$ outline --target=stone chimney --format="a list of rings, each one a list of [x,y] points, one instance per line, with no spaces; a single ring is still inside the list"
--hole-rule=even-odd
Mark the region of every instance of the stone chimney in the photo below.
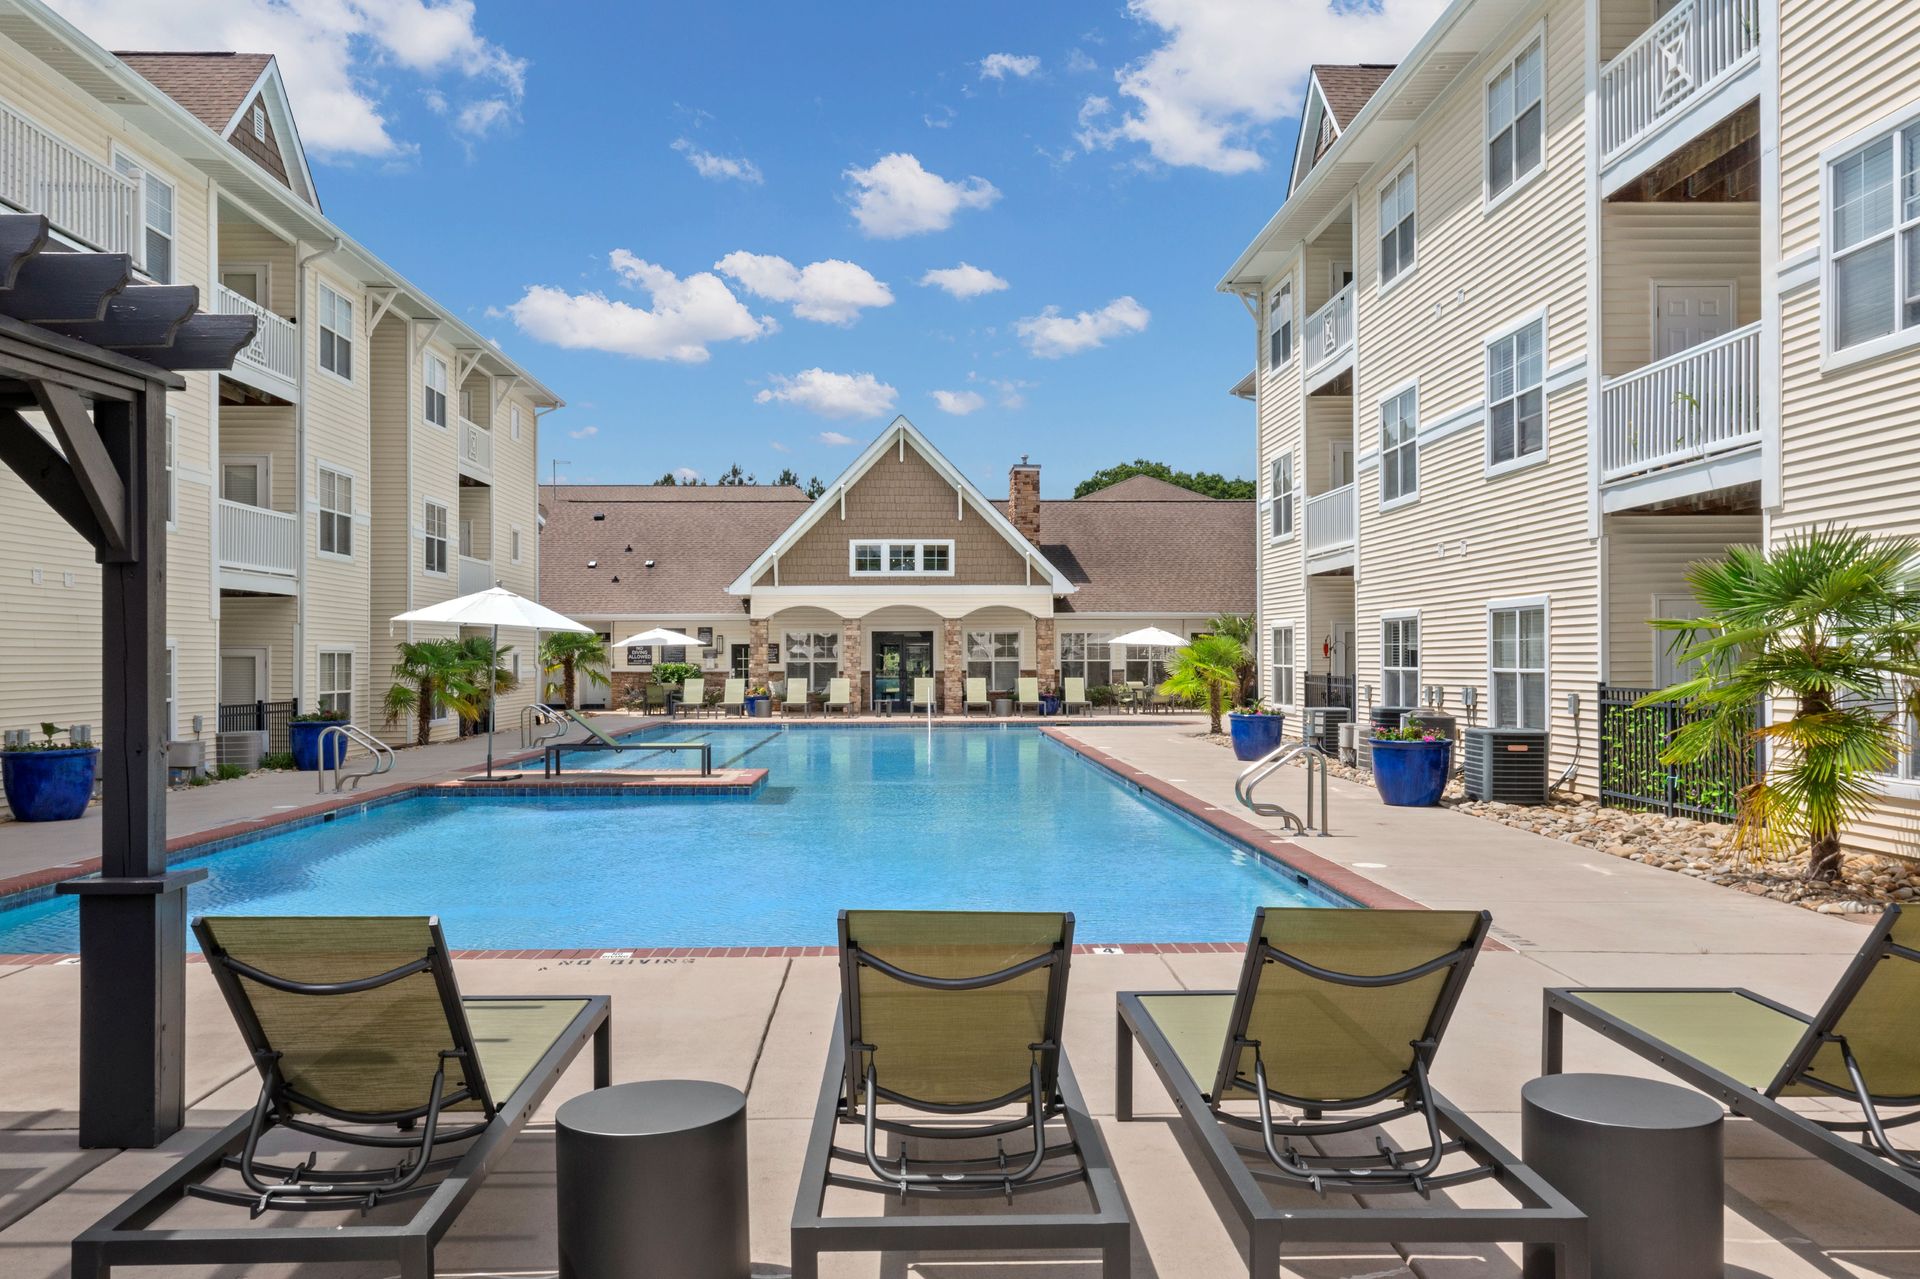
[[[1009,485],[1009,518],[1015,528],[1035,546],[1039,546],[1040,465],[1029,463],[1024,454],[1020,463],[1010,468]]]

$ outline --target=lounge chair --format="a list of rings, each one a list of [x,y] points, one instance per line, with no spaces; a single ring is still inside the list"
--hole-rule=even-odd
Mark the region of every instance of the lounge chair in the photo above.
[[[745,679],[728,678],[725,682],[724,694],[716,709],[720,713],[731,713],[735,715],[744,715],[746,710],[745,700],[747,683]]]
[[[1087,696],[1085,679],[1081,677],[1066,677],[1063,682],[1062,712],[1066,714],[1071,714],[1077,711],[1084,714],[1091,714],[1091,704]]]
[[[799,714],[810,714],[813,709],[809,689],[804,682],[798,683],[790,680],[786,684],[780,697],[780,708],[783,717]]]
[[[1818,1012],[1811,1017],[1744,988],[1551,988],[1544,993],[1543,1073],[1556,1074],[1562,1069],[1564,1020],[1570,1018],[1648,1060],[1911,1211],[1920,1211],[1920,1151],[1893,1144],[1888,1130],[1920,1121],[1920,912],[1888,907]],[[1783,1098],[1822,1097],[1859,1109],[1852,1119],[1794,1110]]]
[[[678,714],[689,718],[706,713],[705,696],[705,677],[693,677],[682,682]]]
[[[1103,1279],[1121,1279],[1129,1274],[1130,1218],[1102,1136],[1089,1115],[1061,1044],[1074,917],[1057,913],[852,911],[839,917],[842,995],[792,1221],[791,1250],[793,1279],[816,1279],[821,1252],[926,1250],[1009,1251],[1088,1249],[1101,1253]],[[906,1206],[899,1215],[826,1216],[825,1199],[829,1187],[873,1191],[902,1201],[964,1198],[1011,1201],[1023,1193],[1067,1185],[1083,1186],[1091,1206],[923,1215]],[[835,1141],[844,1130],[852,1148]]]
[[[1030,705],[1036,715],[1041,712],[1042,702],[1037,677],[1019,677],[1016,682],[1016,711]]]
[[[1257,911],[1237,990],[1119,994],[1116,1118],[1132,1119],[1133,1044],[1137,1043],[1173,1098],[1191,1140],[1182,1144],[1221,1186],[1245,1228],[1250,1276],[1272,1279],[1285,1243],[1520,1242],[1543,1269],[1551,1262],[1561,1279],[1586,1279],[1585,1216],[1432,1087],[1426,1074],[1491,922],[1486,912],[1268,908]],[[1428,1201],[1433,1192],[1482,1179],[1497,1180],[1519,1207],[1456,1210]],[[1385,1144],[1380,1125],[1409,1115],[1424,1120],[1425,1146],[1400,1151]],[[1314,1201],[1331,1190],[1361,1196],[1418,1195],[1412,1206],[1353,1207]],[[1262,1185],[1276,1184],[1296,1192],[1275,1204]],[[1299,1116],[1275,1114],[1275,1102]]]
[[[72,1244],[72,1275],[96,1279],[117,1266],[206,1265],[240,1270],[275,1262],[383,1262],[408,1279],[431,1276],[435,1245],[577,1054],[593,1039],[595,1087],[610,1082],[609,997],[461,996],[438,921],[430,917],[363,917],[203,917],[193,924],[196,936],[262,1078],[257,1103],[77,1237]],[[310,1136],[399,1156],[383,1166],[314,1167],[317,1155],[274,1164],[260,1139],[278,1127],[294,1135],[305,1153]],[[189,1196],[233,1206],[236,1220],[213,1228],[168,1222],[164,1214]],[[321,1223],[248,1225],[244,1218],[324,1210],[342,1214]],[[363,1216],[368,1208],[404,1201],[418,1203],[409,1215]]]
[[[914,677],[913,694],[909,712],[917,712],[924,709],[930,712],[937,710],[936,703],[935,680],[930,677]]]
[[[856,708],[853,703],[850,679],[840,677],[830,679],[828,695],[825,705],[825,710],[830,713],[837,709],[848,715],[854,714]]]
[[[984,677],[969,677],[965,679],[963,709],[963,715],[971,716],[977,707],[982,713],[991,714],[991,706],[988,694],[987,681]]]

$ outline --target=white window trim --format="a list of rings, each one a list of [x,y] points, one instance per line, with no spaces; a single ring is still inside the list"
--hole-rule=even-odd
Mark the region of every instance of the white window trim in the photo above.
[[[321,688],[321,658],[328,655],[346,655],[350,661],[351,678],[346,694],[349,699],[350,717],[358,714],[359,708],[353,704],[358,691],[353,685],[357,684],[360,668],[357,648],[352,646],[323,645],[317,647],[314,668],[314,709],[319,709],[320,699],[326,691]]]
[[[422,555],[421,563],[423,573],[430,577],[445,578],[450,576],[456,553],[452,510],[448,503],[438,498],[422,496],[422,522],[420,528]],[[425,567],[425,546],[431,535],[428,528],[427,511],[428,507],[436,507],[441,511],[446,527],[439,539],[446,551],[444,558],[449,566],[445,569],[437,570]]]
[[[510,526],[510,538],[509,542],[510,556],[510,562],[516,564],[520,563],[522,558],[521,550],[523,538],[521,529],[517,526]]]
[[[1384,627],[1387,622],[1411,620],[1415,623],[1419,647],[1424,654],[1425,646],[1425,628],[1422,610],[1415,608],[1382,610],[1377,617],[1375,633],[1381,645],[1378,664],[1380,691],[1380,698],[1385,699],[1386,672],[1389,668],[1385,664]],[[1412,669],[1417,687],[1424,678],[1424,665],[1422,661],[1411,667],[1396,667],[1390,669],[1399,670]],[[1391,705],[1383,700],[1380,704]]]
[[[950,539],[902,536],[898,537],[862,537],[848,540],[848,576],[862,579],[881,577],[953,577],[955,572],[955,541]],[[894,570],[889,567],[889,546],[914,544],[916,568],[909,570]],[[873,571],[859,570],[854,567],[857,549],[863,546],[878,546],[881,551],[882,568]],[[927,546],[942,546],[946,548],[948,568],[944,570],[929,570],[918,567],[924,558],[921,548]]]
[[[357,305],[356,300],[332,286],[324,279],[316,279],[314,365],[315,369],[323,375],[348,385],[353,385],[355,376],[352,371],[358,367],[357,347],[353,333],[342,335],[339,330],[321,322],[321,291],[332,294],[336,299],[352,308]],[[335,370],[325,366],[320,359],[320,333],[322,329],[334,333],[337,342],[344,336],[349,348],[349,374],[344,376]]]
[[[512,403],[509,407],[509,414],[511,439],[516,442],[520,441],[523,421],[523,413],[520,405]]]
[[[1276,647],[1274,639],[1276,633],[1283,630],[1289,632],[1290,638],[1289,650],[1290,660],[1286,667],[1290,674],[1293,696],[1283,702],[1275,691],[1274,706],[1298,707],[1301,684],[1300,655],[1300,631],[1295,621],[1287,618],[1269,623],[1267,629],[1267,655],[1271,668],[1268,681],[1271,685],[1280,667],[1273,659]]]
[[[1285,273],[1261,293],[1261,312],[1259,320],[1260,348],[1259,356],[1264,374],[1269,376],[1283,372],[1297,362],[1302,344],[1302,330],[1303,318],[1300,313],[1299,295],[1294,267],[1290,265]],[[1277,365],[1272,362],[1271,302],[1274,294],[1284,288],[1290,289],[1289,302],[1292,324],[1287,359]]]
[[[1547,172],[1550,138],[1547,117],[1547,107],[1550,100],[1549,71],[1550,50],[1546,38],[1546,23],[1543,19],[1508,49],[1504,56],[1492,63],[1484,75],[1478,102],[1479,145],[1482,170],[1483,215],[1490,215]],[[1525,174],[1516,174],[1514,181],[1496,197],[1491,192],[1491,176],[1488,160],[1490,138],[1487,132],[1487,93],[1492,83],[1515,62],[1521,53],[1537,39],[1541,46],[1541,85],[1542,131],[1540,162]]]
[[[1543,614],[1543,640],[1545,660],[1541,669],[1543,681],[1543,710],[1545,721],[1540,731],[1551,731],[1554,718],[1552,698],[1552,624],[1550,594],[1535,595],[1492,600],[1485,605],[1483,627],[1486,656],[1485,675],[1487,726],[1492,727],[1496,718],[1493,654],[1492,620],[1496,612],[1539,608]]]
[[[1421,225],[1419,214],[1419,177],[1417,163],[1418,152],[1416,148],[1406,154],[1402,162],[1396,164],[1387,178],[1376,186],[1374,196],[1376,227],[1374,243],[1376,298],[1384,298],[1416,274],[1423,257],[1420,251]],[[1413,170],[1415,191],[1414,232],[1415,254],[1412,266],[1403,265],[1392,281],[1384,281],[1379,270],[1379,244],[1385,229],[1377,224],[1381,196],[1409,170]]]
[[[178,740],[179,696],[178,641],[168,637],[165,641],[165,650],[169,669],[166,701],[166,721],[164,725],[167,742]]]
[[[359,486],[358,477],[351,470],[333,464],[323,459],[316,458],[313,482],[313,496],[312,505],[315,515],[314,542],[314,555],[319,558],[342,563],[354,562],[354,553],[345,554],[321,549],[319,534],[319,519],[330,512],[330,508],[322,508],[319,503],[320,489],[320,473],[324,470],[348,479],[352,486],[354,507],[358,506]],[[350,509],[346,512],[350,526],[358,526],[357,510]],[[359,539],[356,535],[351,539],[357,552]],[[322,650],[327,651],[350,651],[346,650]]]
[[[1374,463],[1379,511],[1384,512],[1415,504],[1420,500],[1422,478],[1420,432],[1421,405],[1420,380],[1417,375],[1389,388],[1378,397],[1376,404]],[[1390,499],[1384,498],[1386,451],[1382,442],[1385,404],[1400,397],[1411,390],[1415,397],[1415,429],[1409,445],[1414,449],[1416,467],[1415,486],[1412,492]],[[1356,482],[1359,468],[1356,459]],[[1484,366],[1484,348],[1481,359]]]
[[[1525,315],[1510,320],[1482,336],[1479,347],[1479,376],[1481,387],[1481,412],[1483,436],[1483,474],[1486,479],[1547,463],[1552,451],[1550,398],[1548,391],[1553,372],[1549,360],[1551,333],[1547,305],[1543,304]],[[1487,388],[1486,353],[1493,344],[1538,322],[1541,327],[1541,447],[1536,451],[1496,464],[1492,459],[1491,425],[1493,404]]]
[[[171,284],[178,281],[180,234],[179,184],[161,175],[137,152],[116,142],[111,146],[109,167],[117,171],[117,161],[122,158],[140,168],[142,176],[138,183],[136,219],[136,240],[132,257],[139,272],[156,283]],[[160,280],[149,273],[146,260],[147,200],[146,182],[150,179],[167,187],[173,194],[172,208],[174,225],[168,237],[174,252],[173,270],[167,280]]]
[[[1298,495],[1301,487],[1300,470],[1295,450],[1289,447],[1274,454],[1267,467],[1269,498],[1263,505],[1265,528],[1268,546],[1277,546],[1292,542],[1299,534],[1303,504]],[[1291,504],[1287,532],[1274,533],[1273,509],[1280,499],[1280,492],[1273,478],[1275,465],[1283,459],[1289,460]]]
[[[177,531],[180,505],[179,492],[179,475],[180,467],[178,423],[176,414],[169,412],[165,415],[164,468],[168,488],[166,529],[169,533]]]
[[[1061,672],[1064,679],[1064,665],[1066,661],[1064,640],[1070,635],[1086,636],[1088,647],[1098,644],[1110,647],[1105,669],[1108,673],[1100,683],[1109,683],[1111,679],[1112,660],[1111,645],[1112,630],[1097,630],[1074,629],[1056,631],[1055,669]],[[1088,689],[1096,686],[1091,675],[1086,675]],[[1091,658],[1083,658],[1081,664],[1091,666]]]
[[[1819,238],[1821,371],[1834,371],[1875,360],[1920,344],[1920,324],[1884,336],[1843,348],[1833,346],[1836,297],[1834,277],[1834,249],[1832,237],[1832,195],[1831,176],[1833,164],[1883,136],[1920,121],[1920,101],[1916,101],[1820,151],[1818,162],[1819,186]],[[1897,213],[1899,197],[1900,158],[1897,145],[1894,149],[1894,200]]]
[[[419,404],[422,422],[443,430],[451,430],[455,417],[456,404],[450,390],[452,366],[435,352],[428,350],[422,352],[420,369],[422,378],[422,394]],[[437,392],[442,398],[443,415],[448,419],[444,422],[436,422],[427,414],[425,394],[429,391]],[[429,371],[437,363],[442,371],[443,383],[439,388],[434,386],[429,376]]]

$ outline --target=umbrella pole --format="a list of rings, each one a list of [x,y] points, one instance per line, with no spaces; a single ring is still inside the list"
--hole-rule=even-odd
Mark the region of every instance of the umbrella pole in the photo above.
[[[493,774],[494,739],[496,728],[495,717],[497,706],[497,673],[498,627],[497,623],[492,627],[491,650],[489,656],[490,668],[488,672],[489,698],[489,723],[487,747],[487,779],[491,781]]]

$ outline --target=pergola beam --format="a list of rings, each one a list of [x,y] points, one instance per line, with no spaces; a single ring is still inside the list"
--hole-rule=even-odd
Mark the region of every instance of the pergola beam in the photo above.
[[[91,545],[101,545],[102,534],[92,507],[65,458],[35,427],[10,408],[0,408],[0,462],[6,465],[58,515]]]
[[[105,316],[109,300],[129,286],[133,273],[131,258],[124,254],[61,253],[42,251],[18,263],[12,287],[0,292],[0,313],[40,325],[52,322],[96,322]]]
[[[196,314],[179,327],[166,345],[152,348],[126,347],[124,353],[164,369],[173,370],[229,370],[236,356],[252,342],[260,322],[254,315]]]
[[[134,347],[162,347],[168,344],[177,330],[198,310],[199,292],[194,285],[130,287],[108,298],[104,316],[96,321],[39,320],[41,327],[84,342],[111,349]]]
[[[103,562],[125,558],[136,551],[127,501],[127,488],[80,396],[68,386],[38,379],[28,384],[68,458],[70,471],[97,522],[99,536],[95,544]],[[107,415],[110,402],[101,402],[95,411]]]
[[[20,266],[43,249],[48,239],[49,227],[47,219],[42,215],[0,217],[0,290],[11,289]]]

